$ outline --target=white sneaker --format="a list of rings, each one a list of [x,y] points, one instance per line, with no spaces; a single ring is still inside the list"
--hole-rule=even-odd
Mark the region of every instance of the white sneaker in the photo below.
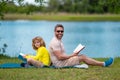
[[[78,68],[82,68],[87,69],[89,66],[86,64],[83,64],[79,65],[75,65],[72,67]]]

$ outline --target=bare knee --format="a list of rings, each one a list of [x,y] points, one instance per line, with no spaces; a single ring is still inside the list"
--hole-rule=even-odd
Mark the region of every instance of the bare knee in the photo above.
[[[82,54],[83,55],[79,55],[80,62],[81,61],[85,61],[87,58],[87,56]]]
[[[33,59],[32,58],[28,58],[27,61],[29,64],[33,62]]]

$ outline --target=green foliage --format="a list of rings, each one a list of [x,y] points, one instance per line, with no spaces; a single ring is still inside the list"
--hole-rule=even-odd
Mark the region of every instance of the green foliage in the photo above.
[[[47,7],[51,9],[51,11],[53,11],[57,9],[58,11],[69,12],[76,13],[74,12],[85,13],[110,13],[119,14],[120,12],[120,7],[119,3],[120,5],[120,0],[49,0],[49,4],[48,2],[49,7]]]
[[[40,6],[42,6],[42,2],[43,4],[44,0],[35,0],[35,2],[40,4]]]
[[[20,5],[18,6],[22,6],[23,5],[23,1],[25,0],[13,0],[15,1]]]
[[[4,19],[4,11],[6,6],[6,2],[3,0],[1,1],[0,2],[0,18],[3,19]]]
[[[4,14],[9,13],[24,13],[28,15],[29,15],[35,12],[56,12],[54,13],[61,12],[73,13],[92,14],[103,14],[107,13],[114,14],[120,14],[120,0],[48,0],[48,2],[45,2],[45,0],[34,0],[35,2],[39,4],[39,5],[36,6],[36,5],[25,3],[22,2],[25,0],[1,0],[0,3],[0,13],[1,19],[4,19]],[[16,5],[16,1],[18,4],[20,5]],[[46,4],[47,4],[47,6],[43,5]]]
[[[0,54],[0,59],[11,58],[9,56],[2,54]]]

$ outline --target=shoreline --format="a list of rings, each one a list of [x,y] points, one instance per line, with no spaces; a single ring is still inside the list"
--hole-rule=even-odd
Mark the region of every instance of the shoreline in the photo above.
[[[46,14],[42,13],[33,13],[29,15],[23,14],[5,14],[4,16],[4,20],[40,20],[55,21],[120,21],[120,14],[75,14],[61,13],[55,13],[57,14],[53,13],[44,13]]]

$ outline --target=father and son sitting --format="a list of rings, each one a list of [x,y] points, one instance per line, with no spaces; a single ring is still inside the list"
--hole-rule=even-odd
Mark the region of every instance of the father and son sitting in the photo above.
[[[113,63],[114,59],[110,57],[109,59],[103,62],[101,61],[96,60],[92,58],[86,56],[82,54],[79,54],[80,52],[84,47],[85,46],[80,45],[75,49],[79,51],[74,51],[71,55],[67,55],[65,52],[64,46],[62,42],[62,38],[64,33],[64,28],[62,24],[57,24],[54,29],[54,36],[51,41],[49,47],[49,52],[46,48],[46,46],[44,40],[42,38],[38,36],[32,39],[32,46],[35,51],[36,49],[36,55],[34,56],[26,54],[21,54],[17,57],[22,60],[26,62],[20,65],[24,67],[29,67],[31,65],[37,67],[51,66],[51,62],[52,64],[52,66],[59,68],[69,66],[80,67],[82,66],[84,68],[88,68],[88,65],[99,66],[107,67],[111,65]],[[81,62],[83,62],[87,65],[80,65]]]

